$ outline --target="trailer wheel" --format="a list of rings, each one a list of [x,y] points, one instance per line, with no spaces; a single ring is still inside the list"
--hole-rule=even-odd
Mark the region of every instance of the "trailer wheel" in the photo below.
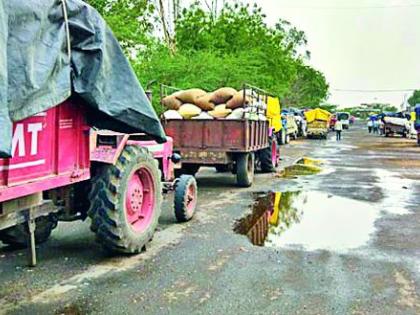
[[[254,153],[243,153],[237,155],[236,163],[237,167],[237,184],[242,187],[249,187],[252,185],[254,176],[255,160]]]
[[[285,145],[286,143],[286,132],[285,134],[284,129],[281,129],[279,133],[278,139],[279,145]]]
[[[147,149],[137,146],[126,146],[115,165],[108,165],[93,180],[90,196],[91,204],[88,213],[92,221],[91,228],[96,234],[97,240],[103,248],[111,252],[132,254],[140,252],[151,239],[157,226],[161,208],[161,174],[157,162]]]
[[[15,248],[24,248],[28,247],[30,235],[27,223],[23,223],[0,231],[0,241]],[[52,215],[40,217],[34,220],[36,224],[35,233],[35,242],[38,244],[45,243],[51,234],[52,230],[56,228],[58,220],[55,215],[51,214]]]
[[[176,185],[175,191],[174,204],[175,216],[178,222],[186,222],[190,220],[193,216],[195,212],[197,201],[197,185],[196,181],[194,177],[190,175],[182,175],[179,179]]]
[[[269,141],[269,146],[266,148],[258,152],[258,159],[259,157],[262,172],[274,172],[276,167],[277,167],[277,142],[275,138],[270,136]]]

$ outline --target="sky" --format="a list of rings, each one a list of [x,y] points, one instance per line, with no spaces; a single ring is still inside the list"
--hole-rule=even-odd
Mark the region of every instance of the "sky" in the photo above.
[[[342,106],[355,106],[361,103],[384,102],[398,106],[403,102],[405,95],[409,96],[412,91],[387,92],[393,90],[420,89],[420,0],[255,0],[246,0],[241,2],[258,3],[267,15],[267,22],[272,26],[280,18],[287,20],[306,33],[308,40],[308,49],[311,53],[310,64],[325,74],[330,86],[330,95],[328,102]],[[344,91],[338,90],[362,90],[362,92]],[[371,90],[386,90],[386,92],[371,92]]]

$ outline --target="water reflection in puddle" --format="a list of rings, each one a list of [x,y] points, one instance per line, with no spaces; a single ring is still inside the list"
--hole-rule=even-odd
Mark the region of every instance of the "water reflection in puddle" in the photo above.
[[[380,214],[379,210],[372,204],[318,192],[275,192],[258,196],[253,209],[253,213],[237,223],[234,231],[246,235],[256,245],[264,245],[270,247],[296,247],[311,250],[323,249],[340,251],[360,247],[367,243],[374,228],[374,222]]]

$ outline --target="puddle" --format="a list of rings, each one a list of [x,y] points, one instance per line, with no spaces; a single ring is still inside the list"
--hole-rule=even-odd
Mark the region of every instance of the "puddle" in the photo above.
[[[409,212],[408,208],[410,205],[410,201],[413,195],[413,186],[415,182],[413,180],[400,177],[396,174],[387,170],[381,169],[377,169],[374,173],[378,179],[379,185],[383,191],[384,199],[382,202],[382,211],[394,214],[405,214]]]
[[[366,244],[375,230],[374,223],[381,213],[375,206],[369,203],[331,195],[319,192],[296,191],[298,192],[275,192],[257,195],[252,214],[237,222],[235,228],[236,232],[247,236],[253,244],[260,246],[290,248],[302,248],[308,250],[318,250],[322,249],[340,251],[357,248]]]

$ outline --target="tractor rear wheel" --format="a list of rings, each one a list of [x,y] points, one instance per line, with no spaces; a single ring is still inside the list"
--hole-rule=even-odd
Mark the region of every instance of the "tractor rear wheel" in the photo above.
[[[182,175],[176,184],[174,201],[174,205],[175,215],[178,222],[186,222],[190,220],[193,216],[195,212],[197,201],[197,185],[196,181],[194,177],[190,175]]]
[[[28,247],[30,235],[27,223],[23,223],[0,231],[0,241],[15,248],[24,248]],[[36,244],[40,244],[46,242],[51,234],[52,230],[56,228],[58,220],[55,215],[51,214],[52,215],[40,217],[35,220],[36,227],[35,230],[35,240]]]
[[[161,210],[161,174],[157,162],[146,148],[135,146],[126,146],[115,165],[107,165],[93,180],[90,195],[91,204],[88,213],[92,221],[91,228],[96,234],[97,240],[103,248],[111,252],[132,254],[140,252],[151,239],[157,226]]]
[[[238,154],[236,161],[237,178],[237,182],[238,186],[245,187],[249,187],[251,186],[253,182],[254,174],[255,162],[254,153],[250,152],[251,153],[246,153]]]

